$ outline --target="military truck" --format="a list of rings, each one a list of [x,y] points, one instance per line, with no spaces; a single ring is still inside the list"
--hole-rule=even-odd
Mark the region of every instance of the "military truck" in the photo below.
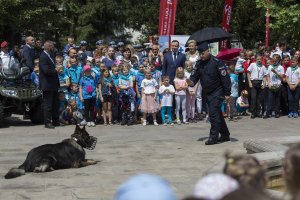
[[[0,71],[0,126],[4,126],[4,118],[11,116],[12,114],[16,114],[23,115],[23,119],[29,118],[33,124],[43,123],[42,101],[42,97],[41,92],[33,83],[29,78],[30,76],[30,71],[28,67],[15,67],[15,69],[8,72],[2,69]]]

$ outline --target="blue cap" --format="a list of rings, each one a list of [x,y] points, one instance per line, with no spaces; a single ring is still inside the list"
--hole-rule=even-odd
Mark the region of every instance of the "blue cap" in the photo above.
[[[78,55],[78,60],[82,61],[86,59],[87,59],[87,57],[86,53],[82,53]]]
[[[205,51],[209,49],[208,43],[206,42],[202,42],[204,43],[199,44],[197,48],[198,51],[201,52]]]
[[[162,178],[158,176],[149,174],[140,174],[134,176],[130,178],[119,187],[117,191],[114,199],[117,200],[177,200],[177,198],[169,183],[165,180]]]
[[[98,40],[96,43],[96,45],[100,45],[103,44],[103,40]]]
[[[118,42],[117,46],[118,45],[119,46],[117,47],[124,46],[124,43],[122,42]]]

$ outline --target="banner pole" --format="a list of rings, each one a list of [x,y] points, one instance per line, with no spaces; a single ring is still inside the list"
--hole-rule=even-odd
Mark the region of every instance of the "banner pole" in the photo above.
[[[266,40],[265,45],[267,50],[269,47],[269,31],[270,17],[270,13],[269,6],[270,0],[266,0],[267,4],[266,17]]]

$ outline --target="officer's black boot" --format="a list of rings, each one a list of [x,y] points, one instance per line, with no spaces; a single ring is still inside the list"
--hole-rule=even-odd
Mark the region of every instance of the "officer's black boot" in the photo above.
[[[218,141],[211,138],[209,138],[205,143],[205,145],[213,145],[218,143]]]

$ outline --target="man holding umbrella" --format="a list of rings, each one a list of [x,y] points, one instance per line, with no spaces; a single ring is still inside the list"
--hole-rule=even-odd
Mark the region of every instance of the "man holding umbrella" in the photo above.
[[[207,42],[204,42],[199,45],[197,49],[200,55],[200,60],[196,62],[196,67],[193,71],[189,79],[187,79],[188,86],[194,86],[200,79],[202,86],[207,98],[208,106],[208,110],[210,118],[211,126],[209,138],[205,143],[207,145],[213,145],[219,142],[223,142],[230,141],[230,133],[228,129],[225,121],[222,115],[221,108],[221,103],[224,101],[224,95],[227,102],[230,96],[231,86],[231,82],[225,64],[220,60],[211,55],[209,49]],[[221,134],[221,137],[218,135]]]

